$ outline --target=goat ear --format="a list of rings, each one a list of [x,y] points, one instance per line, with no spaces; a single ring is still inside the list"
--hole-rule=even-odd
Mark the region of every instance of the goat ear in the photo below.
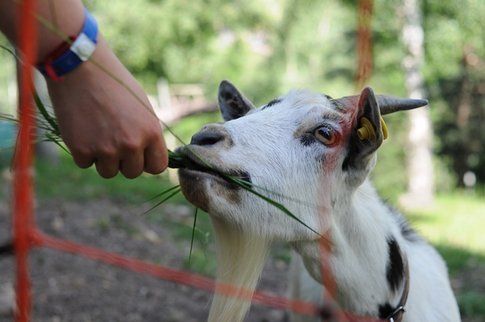
[[[243,116],[252,108],[253,108],[253,104],[238,91],[234,85],[224,79],[219,86],[218,100],[221,112],[224,120],[227,121],[231,120],[236,119]]]
[[[354,109],[351,132],[349,141],[348,152],[343,164],[343,169],[346,170],[350,168],[357,169],[366,169],[373,153],[379,148],[387,134],[387,130],[382,120],[380,110],[376,96],[370,87],[366,87],[362,91],[360,95],[356,106],[351,107]]]

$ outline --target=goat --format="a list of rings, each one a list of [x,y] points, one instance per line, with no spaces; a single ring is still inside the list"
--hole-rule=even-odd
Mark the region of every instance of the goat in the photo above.
[[[224,81],[220,84],[218,100],[225,123],[208,124],[192,137],[190,144],[177,150],[193,164],[179,170],[179,178],[183,193],[190,202],[209,213],[216,237],[217,283],[231,284],[253,292],[261,273],[270,245],[275,241],[287,241],[298,254],[292,264],[290,284],[292,298],[323,303],[322,292],[327,272],[331,273],[338,288],[338,304],[349,313],[394,321],[432,322],[460,321],[459,311],[448,278],[447,269],[440,255],[411,229],[402,216],[383,203],[367,178],[376,163],[376,151],[382,143],[387,131],[381,115],[427,105],[425,100],[400,99],[375,95],[370,88],[365,88],[360,95],[337,99],[303,90],[293,91],[257,109],[231,83]],[[243,320],[250,306],[250,300],[215,293],[208,320],[222,322]],[[250,182],[256,190],[263,188],[272,199],[284,205],[306,225],[302,225],[273,206],[225,180],[218,173],[238,176]],[[330,236],[323,262],[321,242],[325,236]],[[311,317],[304,317],[292,314],[294,321],[311,321]],[[210,164],[211,171],[201,164]],[[406,313],[401,309],[405,305]]]

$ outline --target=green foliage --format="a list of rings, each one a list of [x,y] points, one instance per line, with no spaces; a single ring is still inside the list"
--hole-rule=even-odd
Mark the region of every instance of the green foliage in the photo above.
[[[475,292],[467,292],[458,297],[458,299],[460,310],[463,316],[475,316],[479,318],[481,317],[485,317],[485,305],[482,304],[485,303],[485,296],[483,293]]]
[[[485,45],[483,41],[485,26],[483,18],[485,11],[485,2],[478,0],[452,1],[428,0],[424,2],[424,20],[426,47],[426,64],[423,69],[429,91],[436,137],[436,150],[441,157],[446,159],[448,164],[455,174],[457,184],[462,184],[461,179],[465,171],[473,171],[477,176],[478,182],[484,183],[485,179],[485,156],[484,152],[485,132],[482,128],[485,117],[485,106],[483,102],[483,94]]]
[[[485,236],[482,231],[482,227],[481,222],[485,222],[485,200],[484,195],[464,192],[439,196],[437,198],[436,205],[431,208],[410,213],[408,217],[412,223],[417,225],[420,231],[431,240],[435,244],[451,245],[455,247],[460,247],[481,254],[485,254]]]
[[[407,216],[414,228],[436,247],[447,263],[451,279],[455,281],[454,288],[463,317],[472,317],[477,318],[485,316],[484,305],[485,295],[483,291],[484,286],[482,277],[485,270],[485,236],[483,232],[483,222],[485,222],[485,195],[481,193],[464,192],[458,193],[438,195],[434,208],[411,212]]]

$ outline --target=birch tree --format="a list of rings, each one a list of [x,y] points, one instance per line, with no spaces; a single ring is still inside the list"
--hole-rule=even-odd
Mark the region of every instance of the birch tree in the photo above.
[[[434,189],[432,155],[432,126],[428,108],[411,110],[409,114],[409,127],[407,147],[407,160],[408,182],[407,193],[402,197],[401,201],[404,207],[413,208],[428,206],[433,202]],[[403,67],[405,71],[405,83],[409,98],[424,98],[427,96],[424,88],[424,80],[421,72],[424,56],[424,31],[422,21],[422,15],[419,0],[403,0],[402,12],[403,18],[402,40],[406,50],[406,54],[403,61]]]

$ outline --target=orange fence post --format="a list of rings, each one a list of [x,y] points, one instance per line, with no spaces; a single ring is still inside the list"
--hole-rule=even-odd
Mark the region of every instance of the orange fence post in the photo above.
[[[357,38],[357,63],[356,82],[357,90],[361,90],[371,77],[372,69],[372,29],[371,25],[373,10],[373,0],[359,0],[358,5],[358,15]]]
[[[33,155],[33,137],[35,132],[34,119],[32,74],[35,61],[37,46],[36,24],[33,14],[36,4],[36,0],[25,0],[20,3],[19,17],[20,25],[18,26],[19,48],[22,62],[19,66],[20,70],[18,74],[19,102],[18,108],[19,114],[19,131],[14,162],[13,199],[13,220],[14,242],[16,261],[16,300],[17,304],[16,321],[25,322],[29,320],[31,307],[30,290],[30,283],[28,267],[28,255],[31,245],[30,240],[33,223],[33,192],[32,179],[33,169],[32,165]]]

